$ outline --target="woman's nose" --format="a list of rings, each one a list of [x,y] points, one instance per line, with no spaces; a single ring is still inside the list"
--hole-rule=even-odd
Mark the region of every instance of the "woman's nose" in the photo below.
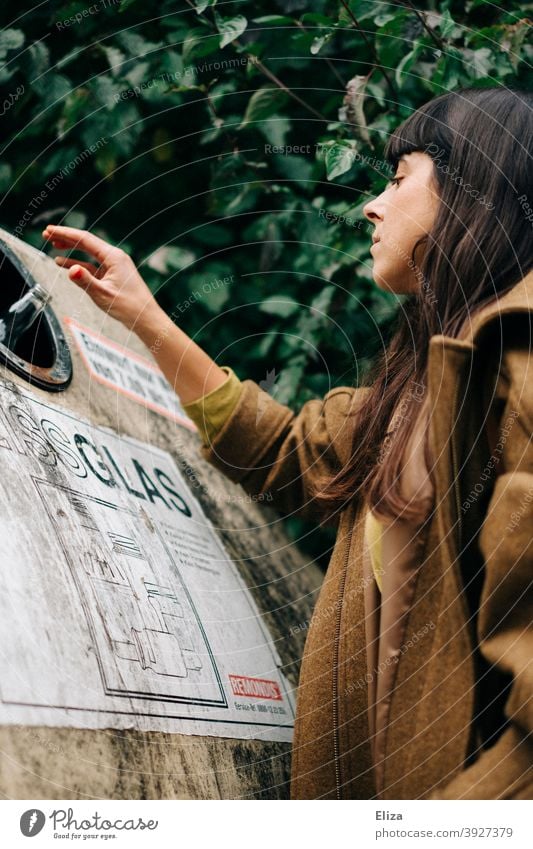
[[[363,208],[363,213],[368,220],[374,224],[382,219],[382,215],[377,211],[376,204],[376,197],[366,204]]]

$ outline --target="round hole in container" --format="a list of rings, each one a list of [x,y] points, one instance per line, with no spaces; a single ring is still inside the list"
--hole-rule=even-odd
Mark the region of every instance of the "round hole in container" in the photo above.
[[[56,317],[51,305],[47,305],[31,327],[19,338],[13,350],[0,342],[0,359],[6,366],[29,382],[49,391],[61,391],[68,386],[72,378],[72,363],[67,341],[60,323]],[[6,309],[32,288],[36,282],[29,270],[14,250],[4,241],[0,239],[0,311]]]

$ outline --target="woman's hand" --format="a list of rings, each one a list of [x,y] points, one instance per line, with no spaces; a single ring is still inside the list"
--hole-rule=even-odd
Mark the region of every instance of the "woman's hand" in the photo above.
[[[131,258],[121,249],[111,245],[87,231],[74,228],[49,224],[43,232],[43,237],[59,250],[81,249],[97,261],[98,265],[63,256],[55,257],[55,262],[68,270],[69,278],[86,291],[97,306],[131,330],[137,330],[152,312],[162,311],[147,285],[138,272]]]

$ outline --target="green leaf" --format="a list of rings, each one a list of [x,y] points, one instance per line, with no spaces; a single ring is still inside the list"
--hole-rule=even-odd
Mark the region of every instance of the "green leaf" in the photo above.
[[[219,34],[210,34],[205,28],[196,28],[190,31],[183,44],[182,58],[184,66],[188,66],[193,60],[209,55],[218,51],[220,38]]]
[[[18,69],[14,64],[10,69],[5,65],[0,65],[0,85],[7,83],[14,75]]]
[[[39,88],[39,92],[42,98],[41,103],[43,107],[56,106],[62,101],[66,100],[72,90],[72,82],[65,76],[61,74],[53,74],[47,73],[40,82]],[[32,87],[37,91],[37,84]]]
[[[365,90],[367,98],[370,96],[375,99],[379,106],[384,107],[386,100],[386,94],[384,86],[382,83],[377,83],[371,79],[367,82]]]
[[[272,347],[279,337],[277,332],[270,331],[265,334],[263,338],[259,343],[258,348],[258,355],[262,358],[268,355]]]
[[[50,65],[50,54],[47,46],[41,41],[30,45],[28,49],[23,52],[22,63],[27,71],[28,75],[33,78],[31,83],[40,82],[39,78],[47,71]]]
[[[195,10],[199,15],[203,12],[209,7],[214,7],[217,1],[218,0],[196,0],[195,5]]]
[[[403,10],[395,13],[392,17],[386,16],[388,20],[380,26],[376,33],[375,40],[375,45],[377,54],[380,61],[385,68],[392,69],[399,63],[404,54],[406,47],[406,29],[414,14],[408,10]],[[408,46],[413,46],[407,42]]]
[[[306,372],[308,363],[307,358],[300,355],[299,357],[294,357],[289,366],[283,369],[274,387],[274,396],[280,403],[287,404],[294,396],[301,384]]]
[[[122,31],[117,34],[116,38],[121,46],[132,59],[138,60],[148,54],[152,56],[157,54],[157,51],[165,46],[163,42],[149,42],[137,33],[130,31]]]
[[[452,17],[450,12],[447,8],[441,18],[439,25],[440,33],[442,38],[446,38],[451,35],[458,26]]]
[[[223,214],[228,215],[235,215],[250,210],[258,203],[259,191],[254,187],[253,183],[248,183],[244,188],[244,189],[236,194],[234,192],[232,198],[226,206]]]
[[[385,19],[390,19],[394,15],[386,14],[376,15],[376,4],[375,0],[349,0],[348,5],[360,23],[366,19],[371,19],[371,21],[377,25],[382,25],[377,21],[380,17],[385,23]],[[339,23],[353,25],[353,21],[345,7],[338,4],[340,6],[338,18]]]
[[[272,296],[263,301],[259,307],[260,311],[264,312],[284,318],[286,318],[298,311],[300,305],[290,297],[283,295],[278,295],[276,296]]]
[[[97,102],[110,110],[114,109],[116,103],[115,96],[119,96],[124,87],[121,85],[109,75],[100,75],[91,82],[91,89]]]
[[[117,166],[117,159],[114,152],[106,147],[102,147],[95,156],[95,171],[105,177],[111,177]]]
[[[8,28],[9,29],[0,30],[0,58],[5,58],[8,51],[21,48],[25,41],[25,36],[23,31],[18,29]]]
[[[270,86],[266,86],[255,91],[251,97],[246,108],[243,119],[239,127],[240,130],[246,123],[253,122],[262,121],[277,112],[279,108],[285,104],[288,98],[287,94],[280,88]]]
[[[87,221],[87,216],[84,212],[77,210],[72,210],[67,212],[62,221],[62,225],[66,226],[81,229],[85,228]]]
[[[292,180],[296,183],[301,186],[304,191],[309,191],[314,185],[312,178],[314,166],[311,157],[307,158],[302,155],[283,155],[276,158],[276,162],[278,171],[287,179]]]
[[[310,306],[319,313],[324,313],[326,318],[331,305],[331,302],[335,293],[335,288],[330,285],[324,287],[313,299]]]
[[[150,79],[149,68],[150,70],[150,63],[146,61],[135,63],[127,73],[121,75],[123,79],[127,81],[133,87],[138,86]]]
[[[202,290],[204,294],[201,302],[208,311],[214,314],[219,313],[229,299],[231,294],[231,286],[227,284],[222,284],[215,282],[206,281],[203,285],[207,288]]]
[[[224,247],[232,242],[232,235],[230,230],[223,226],[218,224],[208,224],[200,227],[194,231],[194,239],[199,242],[210,247]]]
[[[374,21],[375,25],[379,27],[383,27],[395,19],[397,13],[393,12],[384,12],[374,17]]]
[[[402,82],[402,75],[407,73],[415,62],[418,57],[420,50],[419,45],[417,45],[404,56],[396,68],[395,77],[396,86],[400,89]]]
[[[122,66],[125,60],[125,54],[118,48],[111,46],[103,45],[102,48],[105,53],[111,72],[115,76],[120,75],[122,70]]]
[[[277,15],[267,15],[256,18],[253,18],[251,22],[256,23],[269,24],[272,26],[295,25],[295,22],[293,18]]]
[[[319,53],[322,48],[326,43],[330,41],[333,35],[331,31],[321,36],[317,36],[313,41],[311,45],[310,50],[311,54],[315,55]]]
[[[327,27],[332,27],[332,22],[331,18],[325,15],[319,13],[309,12],[310,13],[305,13],[301,16],[300,20],[302,24],[314,24],[323,25]]]
[[[87,108],[87,102],[89,98],[89,93],[87,89],[81,88],[77,88],[72,90],[65,100],[63,104],[62,114],[57,125],[57,135],[60,139],[81,119]]]
[[[220,48],[223,48],[239,37],[246,29],[248,22],[244,16],[238,15],[233,18],[223,18],[215,11],[215,20],[218,30],[221,35],[220,42]]]
[[[291,122],[287,117],[274,113],[258,125],[258,128],[269,143],[277,147],[285,145],[286,137],[291,128]]]
[[[492,70],[494,57],[492,52],[487,46],[473,51],[464,51],[466,61],[468,64],[468,59],[471,59],[470,72],[474,78],[478,79],[488,76]]]
[[[197,259],[193,251],[175,246],[162,246],[149,256],[146,262],[148,267],[162,274],[167,274],[172,271],[178,271],[191,265]]]
[[[449,47],[446,53],[441,56],[436,66],[432,75],[431,82],[432,89],[437,95],[456,87],[459,83],[464,70],[464,58],[467,50],[461,51],[453,47]]]
[[[8,163],[4,162],[0,162],[0,191],[4,192],[10,188],[12,181],[12,168]]]
[[[336,142],[328,149],[325,160],[326,164],[327,177],[328,181],[332,180],[346,172],[352,167],[355,161],[355,148],[351,145],[347,143]]]
[[[55,63],[55,69],[58,70],[62,69],[74,61],[79,61],[80,56],[83,52],[83,48],[81,48],[77,45],[70,50]]]

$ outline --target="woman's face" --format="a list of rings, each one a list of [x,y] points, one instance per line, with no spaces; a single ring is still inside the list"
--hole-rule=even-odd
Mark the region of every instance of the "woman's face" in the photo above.
[[[364,206],[363,213],[375,227],[372,237],[379,240],[372,245],[371,252],[373,259],[373,279],[379,287],[398,294],[404,294],[418,291],[424,281],[419,267],[424,245],[418,246],[415,263],[411,263],[411,255],[415,243],[420,236],[429,232],[432,226],[439,202],[437,185],[433,175],[434,166],[432,158],[426,153],[416,151],[401,156],[395,175],[382,193]]]

